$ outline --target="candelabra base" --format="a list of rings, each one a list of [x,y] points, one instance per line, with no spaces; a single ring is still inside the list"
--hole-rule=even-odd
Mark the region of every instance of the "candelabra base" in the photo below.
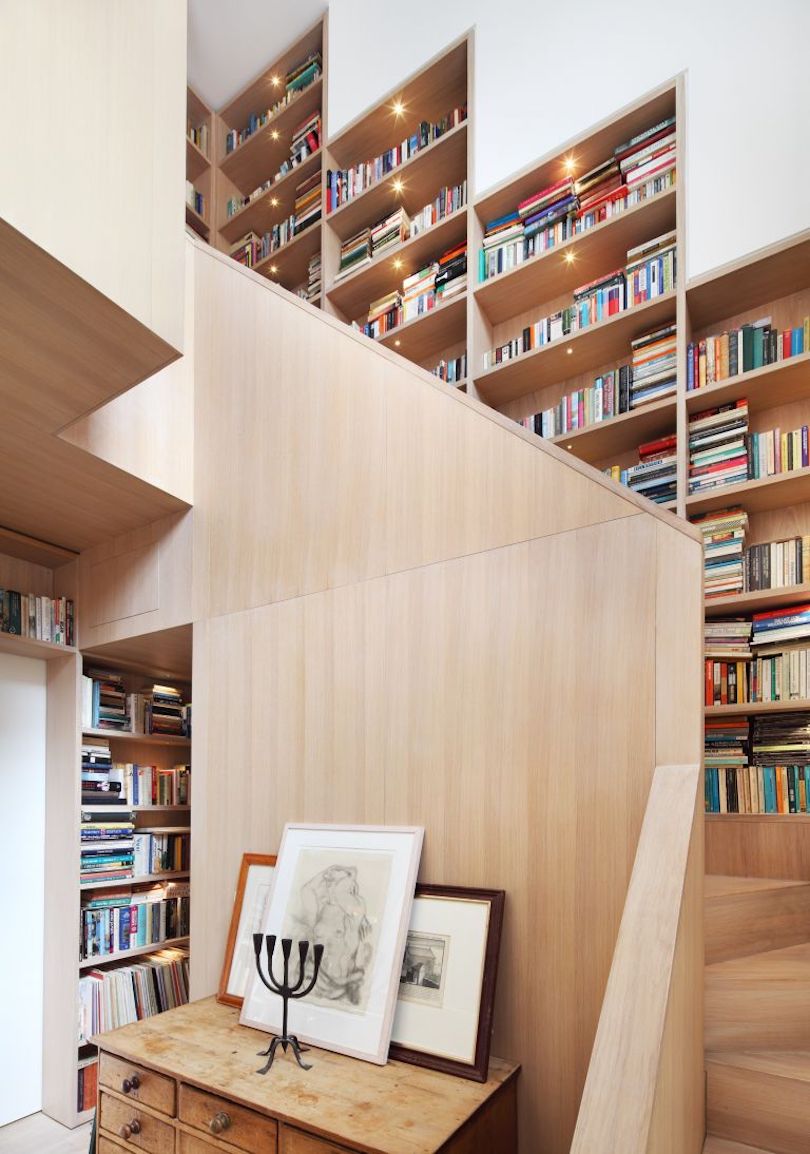
[[[259,1052],[259,1056],[269,1056],[266,1065],[256,1072],[263,1075],[268,1073],[273,1063],[277,1048],[281,1046],[285,1053],[290,1048],[299,1066],[306,1071],[313,1067],[303,1061],[301,1055],[308,1052],[309,1047],[302,1047],[294,1035],[289,1036],[274,1036],[267,1050]]]

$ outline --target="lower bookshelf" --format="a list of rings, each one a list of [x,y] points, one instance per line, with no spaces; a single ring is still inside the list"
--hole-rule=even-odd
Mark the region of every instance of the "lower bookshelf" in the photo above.
[[[166,949],[187,946],[189,942],[189,936],[182,936],[110,954],[84,959],[79,963],[79,970],[99,968],[108,964],[126,961],[147,954]]]
[[[168,871],[117,880],[109,880],[94,882],[85,882],[80,884],[80,890],[107,889],[119,887],[125,888],[146,883],[156,883],[189,878],[189,871]]]
[[[726,821],[764,823],[773,822],[779,823],[790,822],[810,822],[810,813],[766,813],[762,814],[740,813],[706,813],[704,816],[706,821]]]

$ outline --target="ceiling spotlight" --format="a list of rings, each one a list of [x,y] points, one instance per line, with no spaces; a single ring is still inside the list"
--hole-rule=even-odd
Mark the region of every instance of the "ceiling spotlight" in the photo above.
[[[566,353],[570,356],[573,352],[572,346],[571,348],[570,346],[566,349]]]
[[[393,180],[393,187],[394,191],[398,193],[402,191],[403,187],[403,182],[400,177]]]
[[[405,110],[404,103],[400,100],[396,100],[393,104],[392,109],[395,116],[400,117],[404,114]]]
[[[400,258],[394,258],[393,265],[394,269],[398,270],[402,268],[403,263]]]
[[[569,265],[574,263],[575,258],[575,254],[571,250],[567,250],[564,255],[565,260]]]
[[[571,450],[573,446],[573,445],[569,443],[566,447],[569,450]]]
[[[278,130],[272,130],[271,135],[272,139],[276,142],[279,138],[279,134]]]
[[[277,266],[273,263],[270,267],[270,269],[271,273],[275,274],[278,270]]]
[[[278,206],[278,200],[276,197],[272,197],[271,200],[271,206],[276,207]]]
[[[278,75],[274,75],[271,79],[271,81],[274,87],[278,87],[281,83],[281,79]]]
[[[575,169],[576,163],[576,158],[570,155],[564,159],[564,164],[567,174],[571,175]]]
[[[400,347],[401,342],[400,341],[399,339],[396,339],[394,343],[395,345],[395,347]]]

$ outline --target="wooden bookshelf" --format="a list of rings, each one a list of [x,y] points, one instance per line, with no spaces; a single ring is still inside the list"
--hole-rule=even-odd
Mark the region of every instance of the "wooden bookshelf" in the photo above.
[[[214,139],[214,122],[213,113],[195,91],[188,86],[187,91],[186,180],[204,197],[203,213],[198,212],[187,200],[185,206],[186,224],[204,240],[209,241],[210,236],[216,176],[211,156]],[[201,148],[191,137],[192,130],[202,130],[207,133],[208,151]]]
[[[753,414],[806,399],[810,380],[810,356],[809,352],[729,378],[720,382],[687,392],[685,402],[689,415],[744,398],[748,401],[749,414]]]
[[[705,602],[705,614],[707,618],[729,616],[745,616],[749,614],[780,608],[804,601],[810,601],[810,583],[752,591],[721,597],[707,598]]]
[[[81,804],[82,812],[114,814],[122,811],[140,813],[177,813],[177,814],[190,812],[190,806],[184,805],[179,806],[163,805],[142,805],[138,806],[93,804]]]
[[[552,443],[574,450],[579,458],[590,463],[599,462],[624,453],[629,442],[643,443],[670,433],[675,428],[676,414],[676,397],[665,397],[613,418],[552,438]]]
[[[810,821],[810,814],[804,813],[759,813],[755,814],[747,813],[706,813],[704,819],[708,822],[722,821],[751,822],[760,823],[793,821],[806,822]]]
[[[151,884],[186,879],[190,876],[188,871],[167,871],[152,874],[140,875],[129,878],[80,883],[80,891],[101,889],[128,888],[144,884]],[[136,833],[141,831],[136,828]]]
[[[810,699],[800,699],[775,702],[747,703],[736,704],[705,706],[704,710],[706,718],[718,716],[754,716],[772,713],[781,713],[801,711],[810,711]]]
[[[79,970],[98,969],[111,964],[125,962],[131,959],[135,959],[144,955],[167,949],[187,946],[189,942],[189,936],[182,936],[105,955],[84,959],[79,964]]]
[[[750,513],[766,512],[810,501],[810,467],[768,477],[713,489],[704,494],[689,496],[686,500],[687,514],[691,516],[740,504]]]
[[[193,208],[187,203],[185,207],[186,219],[186,223],[199,235],[205,240],[208,240],[210,229],[208,224],[202,216]]]
[[[378,339],[379,343],[414,361],[439,360],[443,350],[463,341],[466,329],[466,294],[460,294],[444,304],[440,304],[430,311],[404,323]]]
[[[59,645],[19,635],[0,632],[0,651],[23,657],[41,658],[47,660],[63,657],[67,654],[74,654],[78,651],[72,646]]]
[[[320,230],[317,224],[313,224],[254,266],[254,270],[272,280],[285,286],[289,284],[301,284],[306,280],[310,258],[320,250]]]
[[[154,734],[142,734],[102,729],[85,728],[82,732],[85,737],[101,738],[123,742],[129,742],[144,745],[168,747],[178,747],[186,750],[190,749],[191,739],[172,735]]]
[[[267,189],[230,217],[224,217],[219,227],[219,236],[231,244],[252,230],[260,235],[269,230],[275,220],[288,217],[293,214],[296,186],[320,170],[321,154],[320,149],[274,183]]]

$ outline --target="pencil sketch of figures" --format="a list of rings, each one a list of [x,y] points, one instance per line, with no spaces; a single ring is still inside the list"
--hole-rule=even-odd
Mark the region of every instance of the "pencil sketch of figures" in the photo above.
[[[400,979],[399,1000],[423,1003],[441,1009],[447,967],[450,938],[444,935],[432,935],[411,931],[408,935]]]
[[[324,945],[324,952],[317,984],[309,1000],[361,1012],[366,1009],[369,988],[390,879],[391,855],[385,853],[303,849],[299,855],[283,935]]]

